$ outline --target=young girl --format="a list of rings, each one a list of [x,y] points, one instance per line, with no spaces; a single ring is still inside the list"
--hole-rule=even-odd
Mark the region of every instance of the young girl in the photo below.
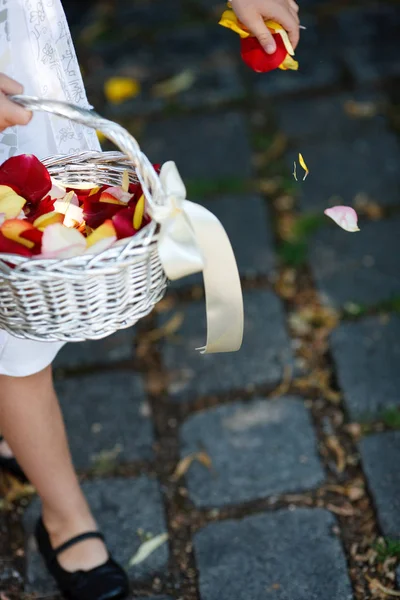
[[[51,363],[62,343],[43,343],[17,339],[0,330],[0,429],[6,441],[0,442],[0,464],[17,469],[17,463],[13,462],[11,450],[26,476],[35,487],[42,501],[42,516],[35,530],[38,545],[49,569],[61,590],[74,600],[106,600],[126,597],[128,593],[128,580],[123,570],[109,555],[79,485],[72,463],[62,417],[52,381]],[[0,162],[16,154],[31,153],[41,158],[56,154],[69,154],[90,149],[100,150],[95,133],[88,129],[45,114],[32,115],[9,100],[8,95],[24,93],[88,106],[79,68],[60,0],[0,0],[1,11],[0,32]],[[268,53],[275,52],[275,43],[264,23],[264,18],[279,21],[288,32],[293,46],[297,45],[299,34],[298,8],[294,0],[232,0],[232,6],[240,20],[255,34]]]

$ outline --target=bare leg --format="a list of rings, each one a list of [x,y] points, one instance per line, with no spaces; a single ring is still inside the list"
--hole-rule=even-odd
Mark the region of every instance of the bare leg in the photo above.
[[[41,497],[43,508],[43,520],[49,533],[54,548],[74,536],[96,528],[96,524],[80,488],[72,463],[63,421],[57,397],[53,387],[51,367],[39,373],[25,378],[14,378],[0,375],[0,427],[3,434],[21,466]],[[63,552],[59,557],[59,562],[66,570],[73,571],[80,569],[88,570],[105,562],[108,555],[103,543],[99,540],[93,539],[80,543]]]

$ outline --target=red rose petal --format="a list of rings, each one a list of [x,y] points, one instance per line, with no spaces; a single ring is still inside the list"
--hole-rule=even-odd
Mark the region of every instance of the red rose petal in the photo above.
[[[46,196],[41,202],[36,205],[31,206],[27,216],[27,220],[32,223],[39,217],[43,215],[54,211],[54,206],[55,200],[50,199],[50,196]]]
[[[256,37],[241,38],[240,42],[241,46],[241,55],[244,62],[252,69],[257,72],[267,72],[278,68],[287,56],[287,51],[280,34],[273,34],[277,48],[274,54],[267,54],[264,50]]]
[[[124,206],[103,202],[94,201],[90,198],[86,198],[83,203],[84,218],[87,224],[90,228],[95,229],[104,223],[105,220],[113,218],[121,209],[124,210]]]
[[[133,236],[137,231],[133,226],[134,208],[129,207],[121,210],[114,216],[112,220],[117,234],[117,238],[121,239]]]
[[[6,237],[0,232],[0,253],[18,254],[27,257],[32,257],[33,253],[32,250],[15,241],[11,240]]]
[[[35,156],[24,154],[12,157],[3,163],[0,168],[0,185],[7,185],[13,188],[23,197],[28,201],[35,204],[41,200],[50,190],[52,186],[50,175],[44,165]]]

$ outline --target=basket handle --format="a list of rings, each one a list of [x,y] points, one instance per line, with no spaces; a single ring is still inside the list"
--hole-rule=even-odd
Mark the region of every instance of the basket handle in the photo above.
[[[163,205],[165,201],[165,195],[158,176],[153,166],[146,156],[140,149],[139,145],[135,138],[120,125],[100,116],[96,112],[74,105],[60,101],[43,99],[31,96],[15,95],[9,99],[31,111],[41,111],[65,118],[98,131],[115,144],[130,160],[134,166],[145,196],[151,210],[156,205]]]

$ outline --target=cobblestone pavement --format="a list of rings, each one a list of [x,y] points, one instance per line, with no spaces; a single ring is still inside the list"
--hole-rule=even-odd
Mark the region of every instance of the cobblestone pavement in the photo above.
[[[243,351],[233,356],[199,356],[194,350],[204,338],[204,307],[200,279],[192,278],[174,285],[155,313],[135,327],[104,340],[65,347],[56,361],[56,377],[75,460],[96,515],[117,558],[127,565],[147,535],[168,534],[168,539],[143,562],[129,568],[133,598],[156,600],[260,600],[365,600],[399,596],[400,582],[400,340],[400,191],[399,148],[400,62],[398,58],[399,2],[300,1],[304,30],[298,53],[301,71],[254,75],[240,63],[237,37],[215,24],[222,9],[214,0],[114,1],[83,15],[78,2],[73,13],[78,50],[93,105],[102,113],[130,127],[153,162],[175,159],[193,199],[205,203],[225,224],[235,250],[244,286],[246,329]],[[12,488],[1,512],[0,589],[11,598],[53,598],[55,593],[37,555],[30,531],[40,507],[20,490]],[[104,81],[115,73],[140,79],[143,93],[120,106],[108,104],[102,93]],[[341,202],[355,205],[360,215],[360,234],[347,234],[323,218],[323,208]],[[157,94],[156,84],[184,72],[189,85],[169,97]],[[311,169],[307,181],[296,183],[290,172],[299,151]]]

